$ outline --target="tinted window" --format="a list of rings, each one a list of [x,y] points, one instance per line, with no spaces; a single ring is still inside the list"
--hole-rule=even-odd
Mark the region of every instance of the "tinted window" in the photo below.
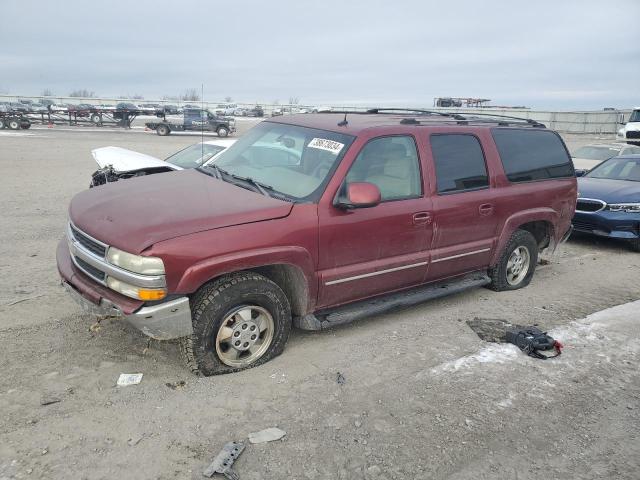
[[[512,182],[522,182],[574,176],[573,165],[559,136],[553,132],[544,130],[504,129],[493,129],[492,134],[497,146],[507,178]]]
[[[346,179],[347,183],[356,182],[368,182],[377,185],[380,190],[382,200],[394,200],[406,198],[414,198],[420,196],[422,192],[421,185],[421,177],[417,152],[415,142],[411,136],[390,136],[377,138],[370,141],[365,145],[352,165]]]
[[[463,134],[439,134],[431,136],[431,145],[436,172],[438,193],[444,193],[489,187],[488,176],[483,152],[479,141],[475,136]]]

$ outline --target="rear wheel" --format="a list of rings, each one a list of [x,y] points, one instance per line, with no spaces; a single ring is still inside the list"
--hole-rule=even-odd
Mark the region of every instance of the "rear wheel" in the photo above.
[[[96,124],[97,125],[101,123],[101,118],[100,114],[95,113],[93,114],[92,114],[90,119],[92,123]]]
[[[26,124],[21,124],[21,128],[24,129],[29,129],[31,127],[31,123],[24,123]]]
[[[222,126],[218,128],[217,132],[219,137],[227,137],[229,133],[229,130],[225,127]]]
[[[12,118],[10,120],[9,118],[7,125],[9,129],[16,130],[20,129],[20,122],[18,119]]]
[[[229,373],[256,366],[266,362],[282,352],[291,330],[291,314],[288,299],[282,290],[274,283],[262,275],[250,272],[241,272],[223,277],[202,287],[191,300],[193,335],[180,339],[180,351],[185,362],[192,371],[206,376]]]
[[[490,288],[496,291],[515,290],[527,286],[530,282],[533,276],[538,258],[538,246],[535,238],[530,232],[520,229],[515,231],[505,247],[501,256],[497,264],[488,271],[491,281]]]
[[[165,125],[158,125],[156,129],[156,133],[160,136],[165,136],[169,135],[170,131],[170,129]]]

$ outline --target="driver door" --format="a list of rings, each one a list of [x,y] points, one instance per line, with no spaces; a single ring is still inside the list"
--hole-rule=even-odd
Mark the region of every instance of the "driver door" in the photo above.
[[[415,139],[411,136],[400,135],[374,138],[363,147],[351,166],[344,182],[368,182],[377,185],[381,192],[381,203],[374,207],[345,210],[331,204],[319,207],[319,277],[321,282],[318,306],[327,307],[408,287],[422,283],[426,277],[428,258],[428,247],[431,242],[430,209],[431,201],[423,195],[425,190]]]

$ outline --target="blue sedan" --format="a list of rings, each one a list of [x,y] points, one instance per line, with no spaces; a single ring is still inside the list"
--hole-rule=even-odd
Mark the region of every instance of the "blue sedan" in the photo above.
[[[634,250],[640,252],[640,155],[626,155],[609,159],[596,167],[584,176],[578,179],[578,199],[573,223],[574,231],[628,241]]]

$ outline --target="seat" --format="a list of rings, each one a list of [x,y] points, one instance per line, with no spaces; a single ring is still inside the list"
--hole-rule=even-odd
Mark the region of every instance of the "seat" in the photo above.
[[[408,156],[407,151],[404,145],[393,143],[387,145],[385,153],[385,160],[381,174],[369,176],[368,181],[375,184],[379,187],[383,199],[401,198],[418,195],[420,190],[419,183],[419,177],[416,171],[417,159],[413,156]]]

